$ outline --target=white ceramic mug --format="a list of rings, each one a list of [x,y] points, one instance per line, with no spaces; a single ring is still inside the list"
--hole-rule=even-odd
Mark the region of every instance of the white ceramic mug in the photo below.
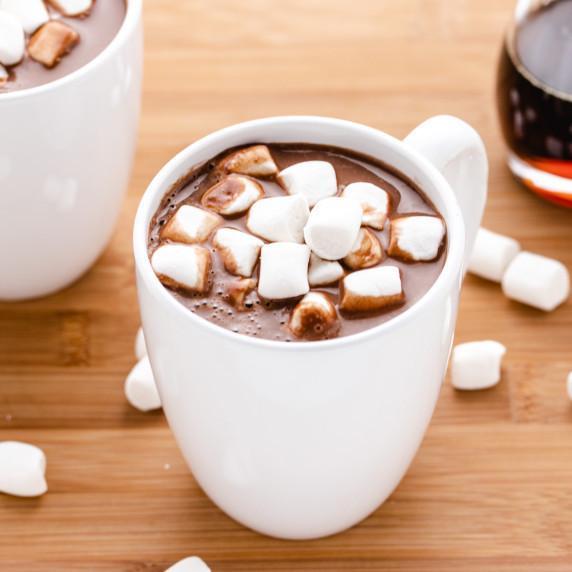
[[[231,517],[259,532],[292,540],[319,537],[342,531],[366,517],[388,497],[404,475],[421,442],[433,412],[446,369],[451,347],[464,265],[481,218],[486,197],[487,161],[484,146],[475,131],[459,119],[442,115],[420,125],[403,142],[374,129],[345,121],[315,117],[281,117],[258,120],[223,129],[194,143],[169,162],[155,177],[141,201],[133,230],[139,304],[149,355],[168,421],[193,475],[210,498]],[[437,281],[419,302],[390,321],[354,335],[331,340],[299,343],[264,340],[235,334],[191,313],[165,290],[151,269],[147,252],[149,223],[166,191],[193,167],[232,146],[257,142],[305,142],[347,148],[377,158],[409,177],[427,194],[447,222],[447,260]]]
[[[3,135],[0,139],[0,210],[2,217],[0,228],[0,300],[14,300],[38,297],[54,292],[72,283],[94,263],[111,237],[128,184],[134,154],[140,108],[142,65],[142,0],[127,0],[126,16],[120,29],[110,44],[90,62],[66,76],[38,87],[0,94],[0,123]]]

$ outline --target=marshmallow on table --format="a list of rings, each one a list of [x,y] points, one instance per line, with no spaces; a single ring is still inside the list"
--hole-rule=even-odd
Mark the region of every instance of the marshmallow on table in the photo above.
[[[459,344],[453,348],[451,360],[451,383],[455,388],[465,390],[477,390],[492,387],[500,381],[501,374],[500,370],[502,358],[506,351],[505,346],[496,341],[484,340]]]
[[[26,497],[34,497],[44,494],[47,490],[47,484],[45,479],[46,457],[42,450],[33,445],[15,441],[0,442],[0,492],[12,495]]]
[[[264,192],[260,184],[250,178],[240,175],[234,174],[228,176],[205,192],[201,199],[201,204],[219,214],[226,216],[232,216],[244,213],[251,207],[251,205],[264,196]]]
[[[337,181],[334,167],[329,163],[325,161],[308,161],[295,164],[281,171],[277,177],[280,182],[290,195],[295,195],[300,194],[306,197],[310,207],[314,206],[322,199],[336,195],[338,190],[337,185]]]
[[[147,351],[146,344],[142,327],[139,327],[136,335],[135,342],[135,357],[139,360],[147,355]]]
[[[28,43],[28,54],[34,60],[42,64],[47,68],[51,68],[55,66],[61,58],[70,52],[72,48],[76,46],[80,39],[79,34],[72,28],[63,22],[56,20],[50,20],[35,32],[30,39]]]
[[[390,241],[388,249],[388,255],[415,261],[430,261],[437,257],[445,232],[444,221],[439,217],[427,215],[410,215],[399,218],[392,219],[390,225]]]
[[[222,223],[222,219],[214,214],[197,207],[188,205],[182,205],[161,230],[160,234],[161,238],[188,244],[198,243],[206,241],[214,229]]]
[[[522,250],[511,262],[503,275],[501,284],[503,292],[509,298],[545,311],[550,311],[554,309],[568,298],[570,287],[570,278],[567,268],[557,260],[528,252]]]
[[[167,572],[211,572],[211,570],[203,560],[196,556],[191,556],[179,561],[164,571]]]
[[[77,16],[86,12],[91,9],[93,0],[48,0],[50,4],[67,16]]]
[[[568,396],[572,401],[572,371],[571,371],[567,378],[567,390]]]
[[[263,241],[251,235],[235,229],[227,228],[221,228],[215,233],[212,243],[220,252],[226,270],[232,274],[247,277],[251,277],[255,266],[259,257],[261,248],[264,244]]]
[[[372,267],[379,263],[383,257],[383,251],[379,239],[368,229],[361,228],[358,233],[356,240],[349,253],[343,259],[344,263],[350,268],[355,270]]]
[[[151,258],[151,264],[155,273],[164,285],[181,288],[200,293],[205,293],[209,288],[208,277],[211,264],[210,259],[210,253],[205,247],[190,245],[174,245],[168,244],[161,246],[154,251]]]
[[[8,12],[0,11],[0,64],[7,66],[15,65],[22,60],[25,50],[25,36],[23,27],[17,18]]]
[[[26,33],[31,34],[50,19],[49,15],[43,0],[0,0],[0,10],[11,14],[18,19]]]
[[[148,356],[144,355],[132,369],[128,375],[125,382],[124,389],[125,395],[130,404],[141,411],[148,411],[162,407],[161,401],[150,364]]]
[[[473,248],[468,263],[468,271],[483,278],[500,283],[503,275],[509,264],[520,251],[520,244],[515,240],[509,237],[495,233],[481,227],[478,230]]]
[[[356,240],[361,225],[362,209],[359,203],[347,198],[332,197],[324,199],[317,203],[310,213],[308,220],[304,229],[304,236],[306,243],[314,253],[326,260],[334,260],[341,259],[349,253]]]
[[[381,266],[379,267],[356,271],[349,274],[342,280],[342,295],[339,307],[342,311],[363,313],[375,311],[400,303],[405,299],[402,287],[400,269],[395,266]]]
[[[234,281],[229,284],[226,292],[229,301],[234,307],[240,311],[244,311],[253,306],[253,301],[249,304],[246,297],[256,288],[256,282],[250,278],[243,278]]]
[[[289,327],[293,334],[301,338],[312,339],[330,337],[334,337],[338,332],[340,325],[334,305],[326,294],[319,292],[308,292],[295,307],[292,312]]]
[[[390,201],[388,193],[379,187],[371,183],[363,182],[357,182],[347,185],[340,194],[341,197],[345,197],[357,201],[361,206],[363,211],[362,220],[362,224],[373,228],[377,230],[382,230],[388,215]]]
[[[246,223],[247,229],[252,233],[266,240],[273,242],[288,242],[303,243],[303,230],[310,213],[308,203],[304,196],[298,195],[294,196],[275,197],[262,199],[253,204],[249,211]]]
[[[236,151],[223,160],[223,168],[227,171],[257,177],[257,176],[264,177],[276,174],[277,168],[268,148],[264,145],[256,145]]]
[[[261,250],[258,288],[258,292],[261,297],[274,300],[291,298],[303,295],[309,291],[308,274],[308,266],[310,254],[310,248],[306,245],[287,242],[277,242],[264,245]]]
[[[308,273],[308,280],[311,287],[328,285],[333,284],[339,280],[344,276],[344,270],[341,264],[336,261],[328,261],[321,258],[311,252]]]

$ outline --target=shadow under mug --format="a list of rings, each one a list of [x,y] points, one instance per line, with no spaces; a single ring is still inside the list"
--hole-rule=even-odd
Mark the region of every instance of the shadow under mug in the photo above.
[[[232,518],[261,533],[288,539],[307,539],[333,534],[356,524],[377,508],[390,495],[408,469],[429,424],[444,376],[451,347],[464,265],[482,215],[485,201],[488,168],[484,146],[475,131],[459,119],[443,115],[424,122],[403,141],[357,123],[319,117],[282,117],[262,119],[226,128],[195,142],[169,162],[154,178],[140,203],[133,231],[139,305],[149,356],[167,419],[192,473],[207,495]],[[382,160],[420,186],[445,218],[448,233],[447,258],[438,280],[420,301],[388,322],[348,337],[322,341],[295,343],[258,339],[233,333],[191,313],[168,293],[152,271],[147,251],[149,224],[165,192],[194,166],[233,146],[257,142],[305,142],[347,148]]]
[[[29,89],[0,94],[0,119],[3,135],[0,139],[0,211],[3,217],[0,227],[0,300],[18,300],[38,297],[55,292],[72,283],[90,268],[108,243],[116,223],[128,184],[134,155],[140,109],[142,70],[142,0],[128,0],[125,18],[116,36],[102,52],[81,68],[53,82]]]

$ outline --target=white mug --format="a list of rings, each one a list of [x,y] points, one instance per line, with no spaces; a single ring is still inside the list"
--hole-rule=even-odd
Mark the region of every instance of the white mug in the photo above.
[[[28,89],[0,94],[0,123],[3,135],[0,139],[0,210],[2,217],[0,228],[0,300],[17,300],[43,296],[61,289],[75,281],[93,264],[108,243],[118,217],[128,183],[134,155],[140,107],[142,66],[142,0],[127,0],[126,16],[120,30],[108,46],[90,62],[68,75],[49,83]]]
[[[346,121],[317,117],[281,117],[257,120],[224,129],[195,142],[170,161],[155,177],[140,202],[134,226],[134,249],[140,310],[149,356],[167,419],[192,473],[207,495],[232,518],[263,534],[290,539],[309,539],[337,533],[363,520],[389,496],[408,469],[429,424],[444,377],[451,347],[464,268],[485,204],[488,166],[484,146],[475,131],[459,119],[442,115],[421,124],[403,142],[375,129]],[[441,274],[422,299],[392,320],[350,336],[322,341],[295,343],[258,339],[233,333],[191,313],[168,293],[151,269],[147,249],[149,223],[166,191],[193,167],[232,147],[255,142],[303,142],[347,148],[383,161],[416,183],[434,203],[447,225],[447,257]]]

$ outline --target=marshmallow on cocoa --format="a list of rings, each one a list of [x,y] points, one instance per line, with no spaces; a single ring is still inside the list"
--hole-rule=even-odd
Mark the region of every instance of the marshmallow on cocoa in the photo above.
[[[361,206],[363,211],[362,220],[362,225],[371,227],[377,230],[382,230],[388,215],[390,202],[389,196],[387,192],[376,185],[365,182],[357,182],[348,184],[340,194],[341,197],[345,197],[358,202]]]
[[[310,250],[307,245],[288,242],[276,242],[262,246],[261,252],[258,288],[258,293],[262,298],[277,300],[291,298],[303,295],[309,291],[308,274],[308,269]]]
[[[0,87],[2,87],[7,81],[9,77],[9,74],[7,70],[0,63]]]
[[[15,16],[7,12],[0,11],[0,64],[7,66],[18,64],[22,60],[25,50],[25,34],[21,23]]]
[[[325,260],[319,257],[315,254],[311,253],[308,271],[308,280],[311,287],[324,286],[336,283],[344,276],[344,270],[342,266],[339,262]]]
[[[66,24],[58,20],[50,20],[35,32],[30,39],[28,43],[28,54],[34,60],[42,64],[47,68],[52,68],[59,62],[61,58],[70,52],[77,44],[80,38],[79,34],[72,28]]]
[[[206,241],[215,228],[222,224],[222,219],[213,213],[191,205],[182,205],[167,223],[161,230],[160,235],[162,239],[189,244],[200,243]]]
[[[162,283],[167,286],[184,289],[200,293],[207,293],[209,286],[209,273],[211,264],[209,251],[204,247],[192,245],[177,245],[167,244],[161,246],[154,251],[151,257],[151,263],[154,271]]]
[[[49,20],[49,15],[43,0],[0,0],[0,10],[12,14],[20,23],[26,33],[31,34],[37,30],[41,26]]]
[[[256,286],[256,282],[250,278],[243,278],[234,281],[228,284],[226,293],[229,301],[237,310],[244,311],[253,306],[253,302],[248,300],[248,295],[253,292]]]
[[[277,177],[280,182],[290,195],[301,195],[305,196],[310,207],[314,206],[322,199],[336,195],[338,190],[336,175],[334,168],[331,164],[325,161],[307,161],[294,164],[281,171]]]
[[[561,304],[568,298],[570,289],[570,278],[567,268],[557,260],[528,252],[522,251],[515,256],[503,275],[501,284],[503,293],[509,298],[545,311],[551,311]]]
[[[148,357],[146,354],[137,363],[128,374],[124,386],[125,395],[130,404],[141,411],[149,411],[160,408],[162,405]]]
[[[205,192],[201,199],[201,204],[215,212],[224,216],[232,216],[241,214],[245,212],[258,200],[264,196],[264,192],[260,184],[250,178],[235,174],[228,176]]]
[[[258,201],[250,208],[246,223],[247,229],[252,233],[270,242],[287,242],[302,243],[304,238],[303,231],[310,213],[308,203],[305,197],[301,195],[266,198]]]
[[[481,227],[478,230],[472,251],[468,263],[468,271],[489,280],[500,283],[505,270],[520,250],[520,244],[515,239],[495,233]]]
[[[336,260],[345,257],[350,251],[356,240],[361,225],[362,209],[359,203],[348,198],[332,197],[319,201],[312,210],[304,229],[305,242],[315,254],[326,260]]]
[[[94,0],[48,0],[51,5],[67,16],[78,16],[85,13],[91,9]]]
[[[5,441],[0,443],[0,492],[12,495],[26,497],[33,497],[43,495],[47,490],[47,484],[45,479],[46,459],[44,452],[38,447],[27,443],[16,441]]]
[[[505,346],[496,341],[490,340],[484,340],[460,344],[454,347],[451,358],[451,383],[455,388],[465,390],[477,390],[492,387],[500,381],[501,373],[501,361],[506,351]]]
[[[410,215],[390,220],[390,241],[388,249],[388,255],[414,261],[429,261],[437,258],[445,233],[445,226],[443,221],[440,217],[425,215]]]
[[[294,308],[292,312],[289,327],[293,334],[300,338],[309,339],[322,339],[334,337],[339,330],[340,325],[335,308],[327,294],[320,292],[308,292]]]
[[[223,160],[223,167],[226,171],[256,177],[266,177],[276,174],[278,170],[269,150],[265,145],[256,145],[235,151]]]
[[[215,233],[212,243],[219,251],[223,261],[226,270],[232,274],[245,277],[251,277],[260,254],[260,250],[264,243],[263,241],[251,235],[232,228],[221,228]]]
[[[404,296],[401,280],[401,274],[399,268],[394,266],[382,266],[356,271],[345,276],[342,282],[340,310],[352,313],[356,312],[363,313],[373,312],[403,302]]]
[[[355,241],[349,253],[343,259],[344,263],[350,268],[354,270],[367,268],[377,265],[383,258],[383,253],[381,244],[378,238],[369,229],[361,228]]]

